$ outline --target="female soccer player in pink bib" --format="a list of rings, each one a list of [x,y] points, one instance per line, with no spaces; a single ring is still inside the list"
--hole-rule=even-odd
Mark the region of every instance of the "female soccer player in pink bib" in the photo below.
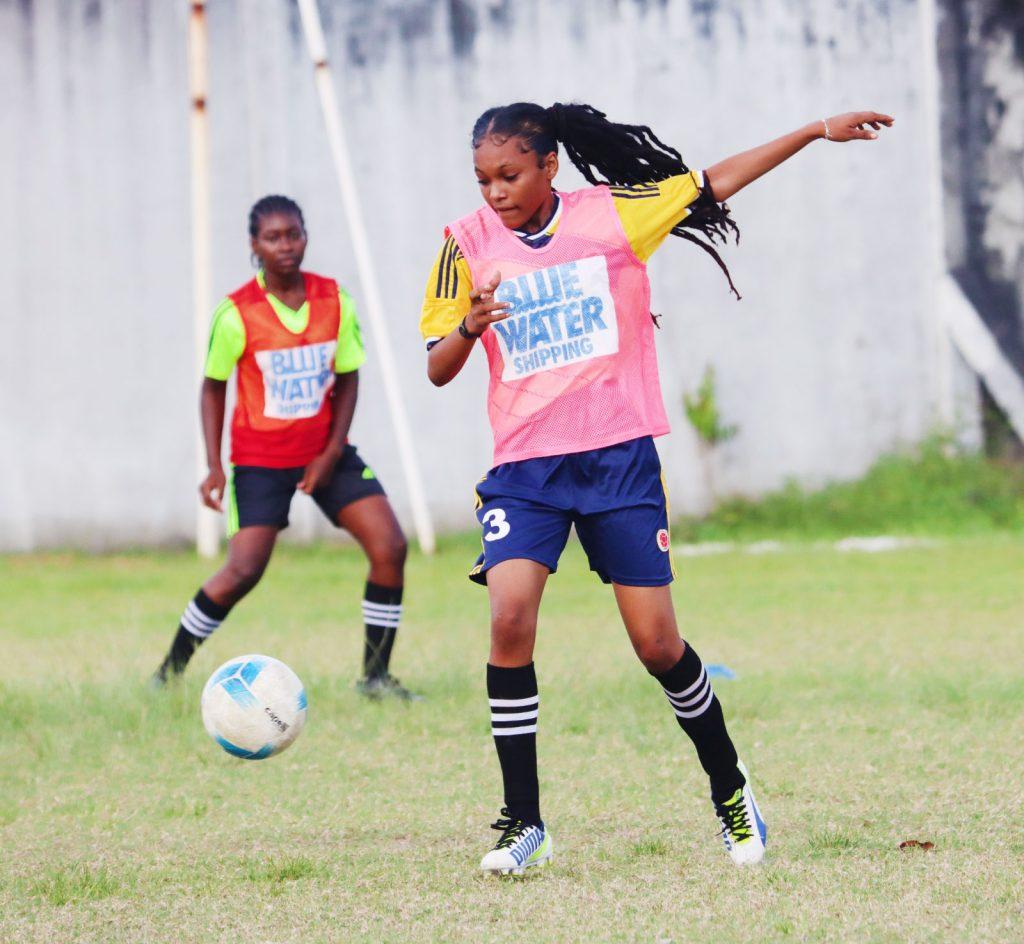
[[[594,570],[613,590],[627,632],[640,661],[661,685],[679,724],[693,742],[709,783],[726,850],[737,865],[761,862],[768,834],[746,771],[728,734],[719,702],[699,656],[679,635],[669,586],[673,578],[666,497],[653,439],[670,431],[659,385],[646,261],[669,234],[696,242],[726,268],[709,242],[736,230],[723,201],[815,140],[873,139],[891,116],[862,111],[817,121],[767,144],[723,160],[701,174],[689,170],[676,150],[666,146],[647,127],[615,124],[589,105],[519,103],[486,111],[472,129],[474,169],[486,205],[451,224],[427,285],[421,328],[428,345],[428,375],[439,386],[456,377],[479,339],[490,369],[488,407],[494,438],[493,467],[478,486],[477,514],[483,530],[483,552],[469,577],[488,586],[492,617],[487,683],[493,734],[504,781],[504,809],[494,827],[502,835],[480,865],[486,871],[519,873],[551,859],[553,842],[540,814],[536,751],[539,699],[533,656],[539,606],[548,575],[554,573],[573,524]],[[592,186],[571,193],[554,190],[559,145]]]

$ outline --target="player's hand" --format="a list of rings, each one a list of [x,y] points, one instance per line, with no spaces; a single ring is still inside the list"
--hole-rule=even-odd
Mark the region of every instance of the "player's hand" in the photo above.
[[[487,284],[470,292],[470,299],[473,305],[465,318],[465,326],[467,331],[473,334],[482,334],[491,324],[505,319],[509,316],[511,307],[509,303],[495,301],[493,294],[501,281],[501,273],[496,271]]]
[[[892,116],[872,111],[861,111],[837,115],[826,119],[828,128],[828,140],[835,142],[847,142],[853,140],[872,140],[878,137],[877,133],[882,126],[891,127],[894,121]]]
[[[222,504],[226,482],[226,477],[222,467],[218,467],[209,469],[208,474],[199,487],[199,492],[204,506],[218,512],[222,512]]]
[[[296,488],[309,496],[329,479],[338,460],[338,456],[328,451],[326,451],[313,459],[305,468],[302,478]]]

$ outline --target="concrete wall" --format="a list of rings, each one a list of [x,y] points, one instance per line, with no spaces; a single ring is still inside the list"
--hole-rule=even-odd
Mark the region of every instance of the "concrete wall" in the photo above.
[[[696,168],[830,113],[863,106],[890,111],[899,118],[895,130],[874,144],[817,145],[731,201],[743,242],[726,254],[744,301],[733,302],[716,267],[694,248],[671,239],[651,264],[655,310],[664,314],[660,351],[666,401],[676,431],[662,446],[676,510],[699,511],[708,499],[695,438],[682,415],[682,394],[713,364],[725,419],[740,430],[715,459],[716,488],[756,494],[794,477],[811,484],[858,475],[882,452],[922,438],[933,426],[938,385],[931,312],[930,205],[921,82],[923,42],[917,5],[909,0],[855,0],[826,4],[802,0],[515,0],[320,0],[392,323],[433,510],[441,527],[469,527],[471,487],[490,460],[482,356],[455,383],[436,391],[426,380],[417,320],[425,279],[446,222],[478,204],[467,137],[474,118],[489,105],[515,99],[588,101],[618,118],[649,123]],[[0,548],[169,542],[189,538],[194,520],[196,387],[191,358],[185,3],[48,0],[0,0],[0,64],[5,146],[1,151],[0,281],[7,289],[0,354]],[[287,0],[213,0],[210,13],[216,289],[225,294],[250,276],[245,216],[253,199],[267,192],[288,192],[304,205],[310,233],[307,267],[336,276],[360,297],[295,6]],[[405,521],[407,509],[371,345],[353,437],[390,487]],[[962,421],[969,434],[977,428],[972,386],[958,363]],[[313,512],[296,500],[297,534],[313,532]],[[579,182],[570,168],[559,177],[563,189]]]
[[[965,291],[1018,371],[1024,372],[1024,5],[1006,0],[943,0],[939,45],[943,79],[943,145],[949,264]]]

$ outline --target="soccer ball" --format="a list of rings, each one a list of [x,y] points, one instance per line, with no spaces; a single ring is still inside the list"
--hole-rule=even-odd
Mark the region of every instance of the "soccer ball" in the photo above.
[[[295,673],[281,661],[264,655],[252,654],[230,659],[214,672],[202,690],[201,709],[204,726],[212,738],[228,753],[247,760],[260,760],[284,750],[297,738],[305,723],[307,712],[307,699],[303,685]]]

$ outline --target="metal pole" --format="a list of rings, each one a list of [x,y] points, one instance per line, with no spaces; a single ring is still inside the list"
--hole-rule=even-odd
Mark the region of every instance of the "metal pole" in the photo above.
[[[211,255],[209,147],[206,105],[207,83],[207,31],[204,0],[191,1],[188,34],[188,66],[191,103],[190,128],[193,297],[193,316],[196,390],[202,384],[207,344],[208,321],[212,296]],[[201,557],[214,557],[219,551],[220,527],[218,517],[214,512],[200,505],[196,519],[196,550]],[[199,480],[206,475],[205,448],[201,431],[196,431],[196,471]]]
[[[340,112],[327,59],[326,46],[316,0],[298,0],[307,47],[314,64],[314,74],[329,143],[364,296],[365,308],[374,337],[377,357],[383,377],[385,392],[405,478],[419,544],[424,553],[431,554],[435,551],[435,535],[425,496],[408,419],[400,390],[398,370],[394,358],[378,282],[353,171],[346,144]]]

